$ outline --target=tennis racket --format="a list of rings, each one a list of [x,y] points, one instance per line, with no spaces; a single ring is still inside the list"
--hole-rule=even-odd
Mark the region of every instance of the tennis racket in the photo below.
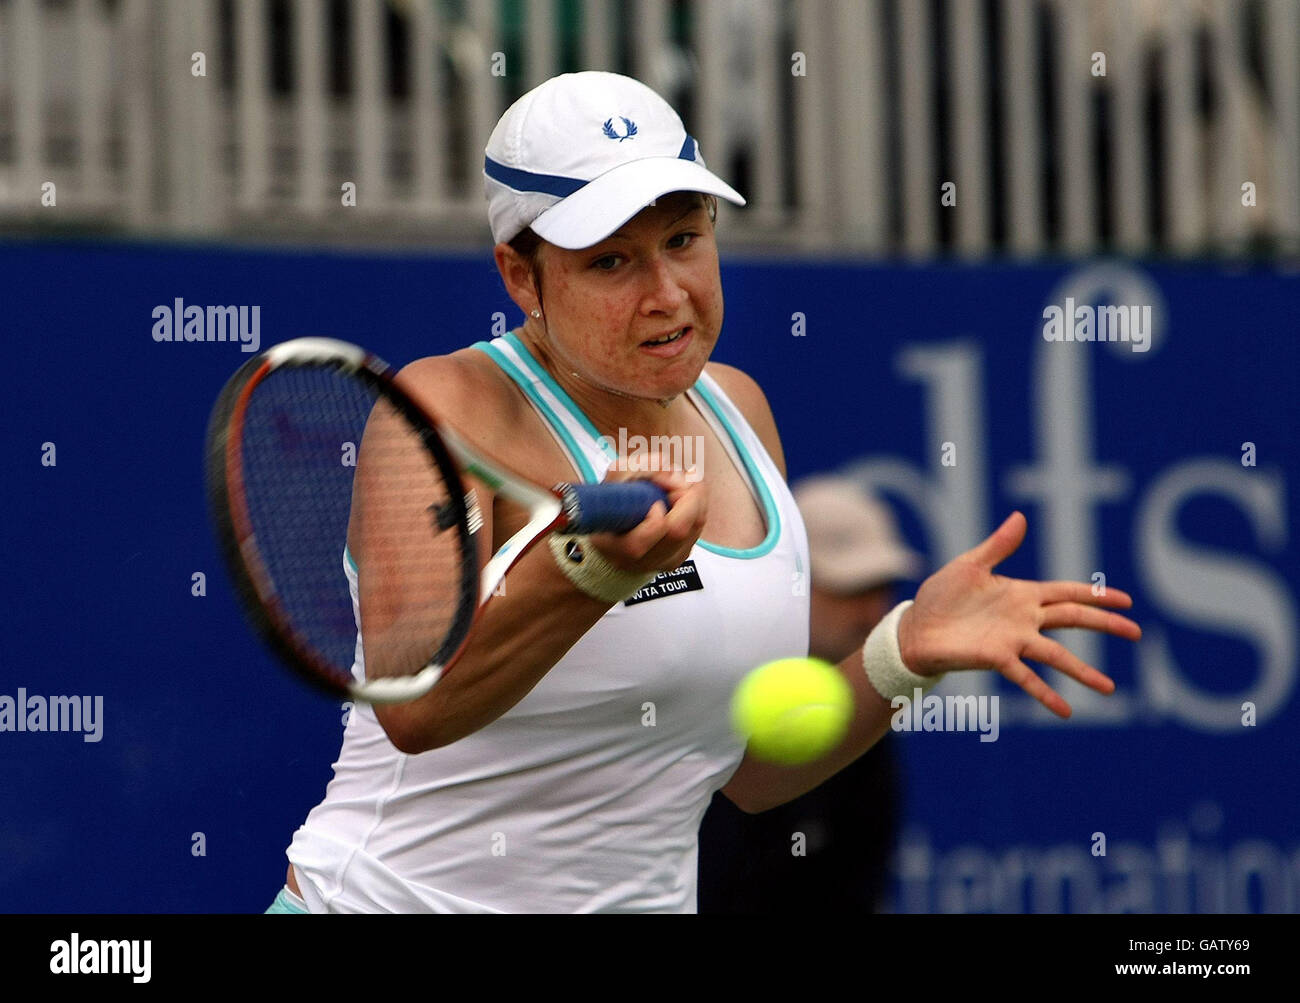
[[[661,488],[645,480],[606,485],[560,484],[548,489],[525,480],[484,456],[425,410],[394,382],[394,369],[355,344],[324,338],[303,338],[279,344],[248,361],[225,385],[214,407],[206,436],[206,475],[212,521],[241,606],[257,633],[292,671],[332,696],[374,703],[401,703],[425,695],[450,668],[465,645],[476,617],[512,566],[549,532],[624,532],[640,524],[656,501],[669,502]],[[479,569],[481,514],[473,494],[467,494],[460,473],[472,474],[498,495],[524,507],[528,521]],[[364,574],[375,612],[366,634],[383,647],[383,675],[372,678],[373,654],[367,650],[365,680],[352,673],[359,647],[354,590],[346,566],[354,576]],[[368,478],[383,478],[384,511],[362,511],[355,482],[360,460]],[[345,546],[351,518],[366,546],[362,572]],[[388,580],[407,582],[402,594],[384,594]]]

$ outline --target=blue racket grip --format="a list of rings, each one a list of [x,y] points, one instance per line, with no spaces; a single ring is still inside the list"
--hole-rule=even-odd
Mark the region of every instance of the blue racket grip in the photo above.
[[[624,533],[640,524],[656,502],[663,502],[666,508],[670,506],[667,495],[659,486],[648,480],[635,480],[610,484],[560,484],[555,487],[560,494],[568,521],[565,532],[579,534],[602,532]]]

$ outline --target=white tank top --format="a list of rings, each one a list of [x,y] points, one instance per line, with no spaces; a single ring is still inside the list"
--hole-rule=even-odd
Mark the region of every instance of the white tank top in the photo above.
[[[396,751],[368,706],[353,710],[325,797],[296,832],[288,853],[311,912],[695,912],[698,828],[714,792],[726,784],[741,761],[745,745],[730,730],[729,707],[733,688],[750,669],[776,658],[808,653],[807,540],[794,500],[758,437],[712,378],[704,373],[687,396],[714,429],[759,503],[768,530],[761,544],[741,551],[698,541],[691,553],[701,588],[661,588],[657,599],[612,607],[516,706],[491,724],[449,746],[412,756]],[[513,334],[475,346],[489,354],[522,389],[586,482],[601,481],[611,461],[593,425]],[[356,577],[350,560],[344,560],[357,609]],[[355,673],[365,671],[359,636]]]

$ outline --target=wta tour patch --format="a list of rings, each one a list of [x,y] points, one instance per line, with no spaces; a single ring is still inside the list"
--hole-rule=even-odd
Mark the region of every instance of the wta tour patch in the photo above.
[[[703,586],[697,569],[693,560],[688,560],[671,572],[659,572],[653,580],[624,601],[624,606],[631,606],[644,602],[662,598],[679,593],[702,590]]]

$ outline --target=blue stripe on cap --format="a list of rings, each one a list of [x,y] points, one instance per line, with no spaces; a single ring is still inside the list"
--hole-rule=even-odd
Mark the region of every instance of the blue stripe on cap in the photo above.
[[[484,161],[484,172],[490,178],[516,191],[541,193],[563,198],[573,194],[589,183],[584,180],[532,172],[506,166],[485,156]],[[677,158],[694,162],[697,158],[696,152],[698,145],[693,137],[688,134]]]
[[[572,194],[586,185],[586,181],[560,176],[535,173],[505,166],[485,156],[484,172],[487,176],[517,191],[524,192],[539,192],[563,198]]]

